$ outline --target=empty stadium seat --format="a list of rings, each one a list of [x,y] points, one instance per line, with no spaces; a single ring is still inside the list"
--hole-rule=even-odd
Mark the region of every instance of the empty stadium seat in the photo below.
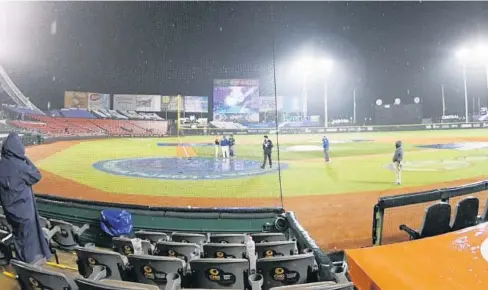
[[[190,262],[192,287],[210,289],[218,289],[222,288],[229,289],[245,289],[247,284],[249,264],[248,260],[244,259],[222,259],[204,258]]]
[[[73,280],[65,275],[61,273],[53,271],[37,266],[26,263],[16,260],[12,260],[11,264],[16,274],[16,278],[22,290],[23,289],[65,289],[74,290],[78,288]]]
[[[85,231],[89,229],[89,225],[87,224],[83,225],[81,228],[76,226],[72,224],[61,220],[51,219],[50,222],[53,227],[57,226],[61,229],[53,237],[53,241],[57,243],[60,248],[67,250],[71,250],[78,246],[79,246],[79,238]]]
[[[447,203],[442,202],[431,205],[425,209],[425,213],[424,218],[419,231],[418,232],[414,230],[403,224],[399,226],[399,229],[405,231],[409,235],[410,239],[418,239],[438,235],[449,232],[451,230],[450,226],[451,206]]]
[[[6,216],[4,215],[0,215],[0,230],[10,233],[12,232],[12,228],[8,222]]]
[[[199,245],[202,245],[207,239],[206,235],[202,234],[190,233],[173,233],[171,237],[172,242],[192,243]]]
[[[184,274],[184,271],[186,267],[186,263],[182,260],[178,258],[143,255],[129,255],[128,259],[137,282],[147,284],[156,285],[160,287],[166,286],[169,282],[172,284],[181,285],[181,278]]]
[[[86,278],[94,275],[97,266],[101,266],[105,268],[106,272],[105,278],[116,280],[121,280],[126,276],[128,269],[125,257],[117,253],[111,251],[98,249],[91,245],[83,247],[76,247],[75,250],[77,257],[78,270],[81,275]]]
[[[466,197],[458,202],[455,209],[454,217],[451,223],[451,230],[454,231],[466,228],[467,227],[473,226],[476,224],[479,207],[479,199],[474,197]]]
[[[79,290],[161,290],[157,286],[138,283],[121,281],[112,280],[108,279],[104,279],[99,281],[82,278],[75,278],[75,282],[77,285]]]
[[[483,213],[479,218],[480,221],[483,222],[487,222],[488,220],[488,199],[487,199],[485,204],[485,208]]]
[[[280,241],[285,241],[286,239],[285,235],[282,233],[254,233],[256,234],[251,234],[251,238],[252,237],[254,242],[257,243],[262,243]]]
[[[308,283],[317,281],[317,277],[314,264],[315,262],[313,254],[302,254],[300,255],[277,257],[262,258],[257,260],[257,272],[263,276],[263,290],[267,290],[276,287]]]
[[[158,241],[155,246],[154,255],[162,256],[173,257],[179,258],[184,260],[187,262],[200,257],[200,246],[196,244],[192,243],[168,242],[162,241]]]
[[[126,256],[133,254],[135,254],[133,242],[130,238],[122,237],[114,237],[113,239],[112,237],[112,242],[114,251]],[[141,243],[141,247],[142,253],[139,254],[142,254],[147,255],[152,254],[152,246],[150,242],[146,240],[139,239]]]
[[[213,243],[229,243],[234,244],[241,243],[245,243],[246,241],[247,236],[244,234],[214,234],[210,236],[210,242]]]
[[[169,241],[169,239],[170,239],[168,234],[160,232],[156,232],[146,231],[140,230],[142,231],[136,231],[135,234],[136,237],[145,240],[147,240],[154,244],[158,242],[159,241]]]
[[[296,242],[292,241],[275,241],[277,242],[259,243],[255,245],[255,249],[258,258],[272,257],[279,256],[287,256],[296,254],[297,252]]]
[[[203,257],[206,258],[247,258],[247,250],[246,245],[242,244],[215,243],[208,243],[203,245]]]

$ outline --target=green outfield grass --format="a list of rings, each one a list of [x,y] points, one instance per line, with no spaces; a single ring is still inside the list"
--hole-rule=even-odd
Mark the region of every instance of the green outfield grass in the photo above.
[[[451,138],[459,140],[486,136],[486,129],[473,130],[367,133],[328,134],[332,141],[330,154],[333,162],[326,164],[323,160],[323,153],[319,151],[299,152],[289,152],[290,147],[303,145],[320,147],[322,135],[279,135],[280,161],[288,165],[288,169],[281,171],[283,194],[288,196],[345,193],[361,191],[396,189],[394,173],[384,167],[390,163],[394,148],[394,140],[416,140],[424,138],[442,139]],[[66,178],[106,191],[121,193],[134,193],[163,196],[207,197],[279,197],[279,188],[278,173],[273,173],[251,177],[220,180],[187,180],[183,181],[139,178],[114,175],[97,170],[93,167],[94,163],[103,160],[148,157],[177,157],[176,147],[158,147],[157,142],[213,143],[214,136],[192,136],[180,138],[146,139],[110,139],[84,142],[64,150],[38,162],[40,168]],[[445,171],[408,171],[404,172],[404,186],[417,186],[479,176],[486,173],[488,149],[481,149],[465,151],[455,150],[424,150],[406,141],[405,148],[405,161],[418,165],[425,161],[469,164],[460,169]],[[262,160],[261,140],[263,136],[235,136],[237,141],[237,159]],[[193,147],[199,157],[214,157],[214,147]],[[335,140],[368,139],[374,142],[348,143],[334,143]],[[273,152],[275,163],[277,160],[277,150]],[[277,144],[275,135],[272,140]],[[426,164],[431,167],[436,165]]]

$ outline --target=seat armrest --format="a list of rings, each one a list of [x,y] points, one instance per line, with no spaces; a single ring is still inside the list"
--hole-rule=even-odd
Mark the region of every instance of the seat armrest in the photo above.
[[[420,238],[420,234],[414,230],[403,224],[399,226],[399,229],[406,232],[410,237],[410,239],[416,239]]]
[[[91,275],[88,278],[88,279],[96,281],[106,278],[107,274],[106,267],[104,266],[97,265],[93,267],[93,271]]]

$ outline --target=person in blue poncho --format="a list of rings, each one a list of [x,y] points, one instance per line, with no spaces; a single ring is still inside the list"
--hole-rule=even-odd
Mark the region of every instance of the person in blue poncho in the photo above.
[[[17,254],[17,259],[29,263],[41,263],[47,260],[51,257],[51,253],[48,242],[44,236],[39,217],[35,200],[32,189],[33,185],[40,181],[41,175],[39,171],[31,161],[25,155],[25,148],[20,137],[15,133],[10,133],[2,145],[0,164],[0,202],[3,208],[8,222],[12,228],[15,249]]]
[[[221,141],[220,142],[222,152],[224,160],[225,159],[229,158],[229,141],[225,135],[224,135]]]
[[[330,162],[329,153],[329,141],[327,137],[325,136],[323,136],[322,142],[325,159],[325,162]]]

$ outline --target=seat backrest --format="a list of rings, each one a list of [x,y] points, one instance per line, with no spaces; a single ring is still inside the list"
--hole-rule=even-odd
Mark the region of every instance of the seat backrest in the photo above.
[[[230,289],[245,289],[248,275],[249,262],[244,259],[220,259],[205,258],[201,259],[190,261],[192,287],[196,288],[217,289],[223,288]]]
[[[183,275],[185,267],[185,263],[182,259],[170,257],[166,257],[145,255],[129,255],[128,257],[130,265],[133,267],[133,271],[136,277],[137,282],[154,285],[163,286],[167,284],[167,278],[170,273],[175,273]]]
[[[192,243],[168,242],[157,242],[154,254],[160,256],[174,257],[182,259],[187,262],[200,256],[200,246],[196,244]]]
[[[421,238],[434,236],[442,234],[450,231],[450,226],[451,206],[447,203],[441,202],[431,205],[426,208],[426,212],[424,218],[421,228],[419,232]]]
[[[252,237],[254,242],[257,243],[263,243],[279,241],[285,241],[286,239],[285,235],[282,233],[254,233],[256,234],[251,234]]]
[[[39,221],[42,228],[50,229],[50,223],[47,218],[39,216]]]
[[[206,258],[246,258],[247,250],[246,245],[237,243],[238,244],[216,243],[208,243],[203,245],[203,257]]]
[[[272,257],[281,256],[286,256],[293,255],[296,249],[296,241],[275,241],[277,242],[259,243],[255,244],[255,249],[258,258]]]
[[[53,219],[51,219],[50,222],[52,227],[58,226],[60,229],[60,231],[56,233],[53,237],[53,241],[60,245],[61,248],[70,249],[74,248],[74,247],[78,246],[78,243],[73,231],[74,231],[74,225],[70,223],[64,221]]]
[[[206,235],[202,234],[190,233],[173,233],[170,239],[174,242],[189,243],[193,243],[199,245],[203,244],[206,240],[207,239]]]
[[[0,214],[0,230],[10,233],[12,232],[12,229],[10,225],[7,220],[6,216],[2,214]]]
[[[477,221],[478,212],[479,208],[479,199],[474,197],[466,197],[458,202],[456,206],[455,211],[454,218],[451,224],[451,230],[455,231],[458,230],[475,225]]]
[[[144,240],[147,240],[154,244],[159,241],[161,240],[163,241],[167,241],[169,240],[169,236],[165,233],[158,232],[142,231],[138,231],[134,233],[136,237]]]
[[[258,259],[256,264],[257,272],[263,276],[263,290],[267,290],[271,288],[290,285],[303,284],[309,282],[311,277],[308,276],[312,274],[315,262],[313,254],[300,254],[302,255],[287,256],[264,258]]]
[[[112,242],[114,250],[119,253],[126,256],[133,254],[135,254],[134,249],[134,247],[131,239],[122,237],[114,237],[113,239],[112,237]],[[145,240],[141,240],[142,254],[149,255],[151,251],[151,244],[149,241]]]
[[[114,280],[104,279],[106,280],[96,281],[83,278],[75,278],[75,282],[77,285],[79,290],[160,290],[157,286],[138,283],[129,282]]]
[[[95,248],[77,247],[76,246],[75,250],[78,260],[78,269],[80,274],[86,278],[90,276],[93,272],[93,267],[98,265],[106,267],[107,276],[105,278],[117,280],[122,280],[122,272],[125,266],[121,255],[117,253],[105,250],[100,250]]]
[[[72,280],[67,278],[64,274],[52,271],[16,260],[11,260],[11,264],[15,271],[17,275],[17,279],[22,289],[53,289],[74,290],[77,288]]]
[[[246,241],[246,235],[244,234],[214,234],[210,236],[210,243],[227,243],[234,244],[245,243]]]

